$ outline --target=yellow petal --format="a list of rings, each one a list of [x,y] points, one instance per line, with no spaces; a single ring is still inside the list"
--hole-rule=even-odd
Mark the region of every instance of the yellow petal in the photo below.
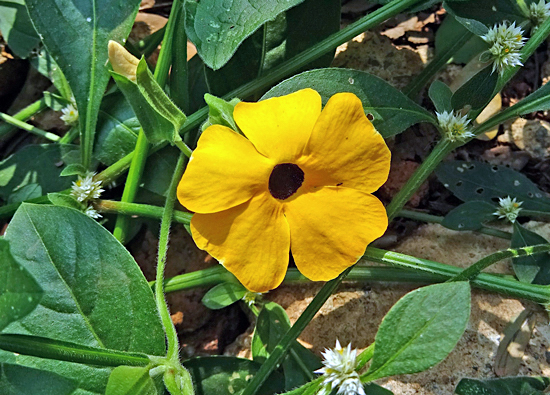
[[[136,73],[137,67],[139,63],[139,59],[136,58],[121,45],[114,41],[110,40],[108,44],[108,52],[109,60],[115,72],[122,75],[131,80],[136,81]]]
[[[198,144],[191,157],[186,170],[178,186],[177,195],[181,204],[189,210],[200,213],[210,213],[225,210],[243,203],[249,200],[257,193],[263,190],[267,191],[269,177],[274,166],[271,161],[258,153],[250,141],[225,126],[213,125],[205,130],[199,139]]]
[[[335,278],[344,270],[355,263],[363,254],[368,244],[383,235],[387,227],[388,221],[385,209],[381,202],[374,196],[355,189],[336,187],[323,187],[312,193],[306,193],[287,200],[284,205],[284,211],[291,230],[291,251],[297,267],[302,274],[313,281],[326,281]]]
[[[208,252],[222,264],[228,270],[235,275],[246,288],[254,292],[264,292],[276,288],[283,280],[288,266],[290,243],[290,233],[288,224],[282,212],[282,205],[278,203],[267,193],[262,193],[243,204],[221,212],[209,214],[196,214],[192,217],[191,226],[192,235],[198,247]]]
[[[256,103],[249,103],[241,102],[236,105],[234,111],[234,118],[237,124],[242,131],[254,145],[259,152],[279,163],[291,162],[300,156],[321,111],[321,97],[317,92],[311,89],[305,89],[285,96],[272,98]]]
[[[365,116],[361,102],[353,93],[340,93],[331,97],[322,112],[313,130],[309,141],[304,151],[304,156],[296,162],[306,174],[305,182],[311,186],[334,186],[339,185],[368,192],[374,192],[385,182],[388,176],[390,165],[390,152],[382,137],[374,128],[372,124]]]

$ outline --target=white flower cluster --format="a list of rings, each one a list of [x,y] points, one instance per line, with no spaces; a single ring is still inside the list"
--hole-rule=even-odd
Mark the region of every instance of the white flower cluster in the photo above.
[[[500,207],[492,214],[499,217],[499,219],[503,218],[507,218],[511,223],[515,222],[518,216],[521,209],[520,207],[523,202],[517,202],[515,197],[513,199],[509,196],[505,198],[499,198],[499,203]]]
[[[470,130],[469,125],[470,121],[466,116],[460,117],[453,111],[449,112],[445,111],[442,113],[435,112],[440,126],[445,136],[448,140],[453,142],[458,141],[464,141],[475,136]]]
[[[74,125],[78,122],[79,116],[79,114],[73,97],[73,100],[68,105],[61,109],[62,114],[60,118],[60,119],[64,121],[65,124],[70,125]]]
[[[322,387],[317,395],[329,395],[333,389],[338,388],[337,395],[365,395],[365,393],[359,375],[356,371],[356,349],[352,350],[350,344],[345,348],[342,347],[337,339],[335,349],[326,349],[322,354],[324,358],[323,363],[324,367],[314,372],[323,374],[325,378],[322,383]]]
[[[77,181],[73,182],[71,194],[77,201],[88,205],[84,213],[94,219],[103,217],[94,208],[91,204],[91,200],[98,199],[103,191],[102,187],[102,181],[94,181],[95,173],[89,173],[83,178],[79,175]]]
[[[490,56],[493,61],[493,66],[492,73],[496,70],[501,74],[509,67],[523,66],[521,59],[521,55],[520,51],[526,40],[523,36],[523,31],[519,26],[515,26],[515,22],[510,25],[506,22],[494,26],[488,30],[487,34],[480,37],[491,46],[488,51]]]
[[[262,294],[262,293],[247,291],[243,297],[242,300],[249,306],[251,306],[255,304],[259,297],[260,298]]]
[[[533,1],[530,5],[529,14],[530,14],[530,18],[534,26],[534,30],[546,20],[550,15],[550,3],[546,3],[545,0],[541,0],[537,3]]]

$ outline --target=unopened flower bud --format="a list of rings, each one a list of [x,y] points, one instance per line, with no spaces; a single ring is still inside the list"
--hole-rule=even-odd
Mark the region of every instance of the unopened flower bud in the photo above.
[[[137,67],[139,63],[139,59],[134,56],[123,47],[123,46],[116,42],[111,40],[108,45],[108,50],[109,60],[111,64],[113,69],[116,73],[120,74],[133,81],[137,80],[136,79],[136,75]]]

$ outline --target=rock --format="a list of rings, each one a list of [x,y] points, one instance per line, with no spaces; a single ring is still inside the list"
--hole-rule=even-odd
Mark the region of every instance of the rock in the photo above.
[[[550,375],[550,365],[545,356],[550,342],[550,331],[548,327],[548,315],[540,306],[515,299],[474,289],[472,295],[472,310],[469,324],[464,335],[450,355],[441,363],[422,373],[394,377],[377,382],[397,394],[447,395],[454,393],[454,389],[461,378],[468,377],[481,379],[494,377],[495,358],[500,340],[507,325],[522,312],[526,303],[536,311],[533,317],[536,321],[534,331],[526,351],[522,357],[518,375]],[[404,295],[415,287],[411,285],[383,283],[362,284],[345,283],[327,301],[301,335],[299,341],[318,354],[326,348],[334,347],[335,340],[339,339],[342,344],[350,343],[361,351],[371,344],[382,319],[389,309]],[[420,226],[415,234],[401,243],[395,250],[402,253],[458,266],[465,267],[493,252],[509,247],[509,241],[471,232],[455,232],[435,224]],[[286,310],[293,324],[322,286],[318,283],[289,286],[283,286],[267,294],[267,298],[281,304]],[[249,356],[250,334],[244,334],[226,351],[232,355]],[[531,222],[525,226],[550,239],[550,224]],[[502,262],[488,269],[489,272],[511,273],[510,262]]]
[[[529,119],[519,118],[511,123],[506,123],[504,127],[505,131],[504,136],[498,140],[504,142],[510,142],[514,144],[520,149],[529,153],[533,158],[541,160],[550,157],[550,123],[546,121],[538,119]]]

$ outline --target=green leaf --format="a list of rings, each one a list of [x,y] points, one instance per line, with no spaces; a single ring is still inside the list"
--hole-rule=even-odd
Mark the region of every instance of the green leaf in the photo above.
[[[444,7],[450,14],[465,20],[474,20],[488,27],[492,27],[493,25],[507,21],[511,23],[514,22],[518,25],[525,20],[518,6],[513,1],[507,0],[471,0],[469,1],[444,1]],[[472,30],[474,34],[481,33]],[[465,25],[466,29],[470,27]]]
[[[77,387],[77,383],[73,380],[66,378],[61,375],[49,372],[8,363],[0,363],[0,388],[2,395],[73,395]]]
[[[156,395],[158,393],[153,380],[149,374],[149,368],[145,367],[123,366],[119,366],[114,369],[111,374],[108,381],[105,395]]]
[[[284,309],[279,305],[273,302],[269,302],[262,309],[257,319],[256,327],[252,338],[251,351],[254,360],[263,363],[271,354],[283,336],[291,327],[289,319]],[[321,367],[321,363],[318,357],[297,342],[295,341],[292,346],[282,365],[285,377],[285,391],[304,384],[312,379],[312,372]]]
[[[44,94],[44,100],[47,106],[53,110],[56,111],[60,111],[64,108],[69,104],[70,104],[70,100],[68,100],[58,95],[48,91],[44,91],[43,96]]]
[[[229,3],[222,0],[204,0],[200,2],[185,2],[186,14],[186,31],[189,38],[195,45],[199,54],[207,66],[215,70],[220,68],[227,63],[242,42],[261,26],[268,21],[273,19],[279,14],[302,2],[304,0],[236,0]]]
[[[546,377],[506,377],[494,379],[480,380],[466,378],[461,380],[455,389],[455,393],[459,395],[543,395],[543,391],[550,385],[550,379]]]
[[[528,114],[539,111],[545,111],[550,109],[550,87],[547,83],[534,92],[510,108],[509,111],[518,116]]]
[[[226,65],[215,71],[209,68],[205,70],[209,88],[212,93],[218,96],[224,95],[258,77],[269,74],[273,68],[290,59],[336,32],[340,30],[340,2],[332,0],[305,0],[299,5],[279,14],[274,19],[267,22],[252,35],[244,41]],[[326,67],[330,65],[334,57],[334,50],[302,68],[294,73],[308,69]]]
[[[39,197],[43,195],[42,188],[39,184],[31,183],[33,184],[28,184],[20,188],[9,196],[8,200],[8,204],[17,203],[27,200]]]
[[[225,282],[217,285],[212,288],[203,296],[202,301],[203,304],[210,309],[217,310],[228,306],[242,299],[247,292],[247,289],[239,283],[229,283]]]
[[[371,381],[379,378],[402,374],[416,373],[427,369],[442,361],[453,349],[465,330],[469,319],[470,309],[470,287],[468,282],[451,282],[424,287],[408,293],[396,303],[384,318],[375,337],[376,346],[371,364],[366,374],[366,380]]]
[[[29,18],[25,5],[25,0],[5,0],[0,2],[0,30],[4,39],[14,54],[21,58],[27,58],[32,51],[39,45],[40,40]]]
[[[163,376],[163,381],[166,388],[171,395],[190,395],[195,393],[191,375],[183,366],[179,365],[174,369],[167,369]]]
[[[61,173],[60,176],[69,176],[78,175],[82,177],[85,177],[87,173],[87,169],[79,163],[73,163],[66,166]]]
[[[84,211],[86,207],[74,197],[72,195],[61,193],[50,193],[47,195],[49,201],[56,206],[72,208],[80,211]]]
[[[447,228],[460,231],[473,230],[477,230],[483,227],[484,223],[496,218],[493,214],[497,209],[496,205],[483,201],[477,201],[469,201],[451,210],[444,218],[441,224],[442,225]]]
[[[369,395],[393,395],[393,392],[374,383],[367,383],[363,385],[365,393]]]
[[[453,95],[451,100],[453,108],[458,111],[467,106],[468,106],[473,110],[477,110],[486,106],[491,100],[495,94],[495,90],[498,79],[498,72],[492,72],[492,66],[487,66],[477,73],[460,87]]]
[[[492,165],[480,162],[455,161],[442,162],[435,171],[439,180],[459,198],[464,201],[484,201],[495,205],[499,203],[499,198],[514,197],[523,203],[521,207],[527,210],[550,212],[550,199],[544,196],[543,192],[539,190],[535,184],[522,174],[505,166]]]
[[[152,292],[140,269],[129,253],[109,232],[96,222],[78,211],[63,207],[23,204],[15,214],[6,232],[5,238],[9,241],[13,256],[35,279],[44,291],[44,296],[35,310],[22,319],[7,326],[4,333],[34,335],[91,347],[158,355],[165,354],[165,341]],[[104,394],[111,369],[18,355],[15,361],[19,365],[38,368],[60,374],[79,383],[79,389],[75,394]],[[10,362],[4,360],[0,353],[0,362]]]
[[[468,30],[450,14],[447,15],[437,30],[435,40],[435,46],[436,54],[443,52],[459,38],[466,34],[470,34]],[[477,55],[488,48],[488,44],[479,37],[474,34],[471,39],[460,49],[453,54],[452,61],[453,63],[466,64]]]
[[[188,61],[189,97],[189,102],[188,106],[190,114],[198,110],[206,105],[204,98],[205,93],[209,92],[205,74],[205,68],[204,63],[199,56],[194,56]]]
[[[60,177],[61,172],[64,164],[69,164],[74,163],[79,160],[78,153],[78,147],[70,145],[48,144],[42,145],[28,145],[2,161],[0,161],[0,197],[7,201],[11,195],[27,185],[32,184],[40,185],[42,193],[55,192],[69,188],[74,178],[68,177]]]
[[[325,104],[332,95],[341,92],[351,92],[358,96],[363,104],[364,111],[373,116],[372,122],[376,129],[386,138],[400,133],[412,125],[421,122],[437,123],[433,115],[418,105],[398,90],[383,80],[366,72],[344,69],[328,68],[304,72],[280,83],[265,94],[261,99],[285,95],[306,88],[311,88],[319,92]]]
[[[208,127],[214,125],[222,125],[230,128],[235,131],[239,130],[234,120],[233,115],[234,108],[240,101],[237,97],[228,102],[222,99],[207,93],[204,97],[209,107],[209,115],[207,121],[201,126],[202,132]]]
[[[185,114],[171,101],[163,90],[156,81],[153,75],[149,70],[146,62],[143,57],[138,64],[136,75],[136,82],[132,81],[126,77],[115,72],[111,73],[118,86],[132,107],[138,119],[149,142],[153,144],[160,143],[166,141],[173,143],[182,139],[179,135],[179,131],[185,122],[186,118]]]
[[[429,92],[429,96],[433,103],[438,113],[443,113],[444,111],[451,112],[452,110],[451,100],[452,96],[452,92],[448,86],[444,82],[436,80],[430,85]]]
[[[55,61],[45,48],[41,48],[37,56],[30,58],[31,63],[37,70],[40,73],[49,79],[54,85],[65,100],[70,102],[73,96],[71,89],[63,73]]]
[[[17,320],[25,316],[35,309],[42,296],[42,290],[27,270],[18,263],[11,254],[8,241],[0,238],[0,331],[12,322]]]
[[[38,0],[27,0],[27,8],[34,26],[47,49],[63,72],[74,94],[79,114],[79,122],[81,134],[82,162],[88,168],[91,161],[95,130],[99,108],[109,77],[109,72],[106,66],[108,58],[108,40],[124,42],[130,32],[141,0],[75,0],[71,1],[59,0],[46,1]]]
[[[142,188],[143,188],[160,196],[166,196],[180,151],[176,147],[168,146],[150,155],[147,159],[147,164],[142,177]]]
[[[193,358],[185,361],[183,365],[188,369],[193,379],[195,386],[195,395],[233,395],[237,394],[245,388],[247,384],[257,372],[262,364],[250,360],[233,357],[217,356],[215,357],[203,357]],[[268,379],[256,393],[258,395],[270,395],[284,391],[283,388],[284,379],[281,374],[274,371]]]
[[[101,106],[97,126],[97,130],[94,157],[107,166],[111,165],[134,150],[139,132],[140,128],[140,124],[132,108],[121,92],[117,91],[104,97]]]
[[[530,255],[514,258],[512,260],[514,271],[518,279],[522,282],[546,285],[550,284],[550,256],[547,252],[542,254]],[[540,244],[547,244],[548,242],[545,238],[536,233],[525,228],[516,221],[514,223],[511,244],[511,248],[517,248]]]

